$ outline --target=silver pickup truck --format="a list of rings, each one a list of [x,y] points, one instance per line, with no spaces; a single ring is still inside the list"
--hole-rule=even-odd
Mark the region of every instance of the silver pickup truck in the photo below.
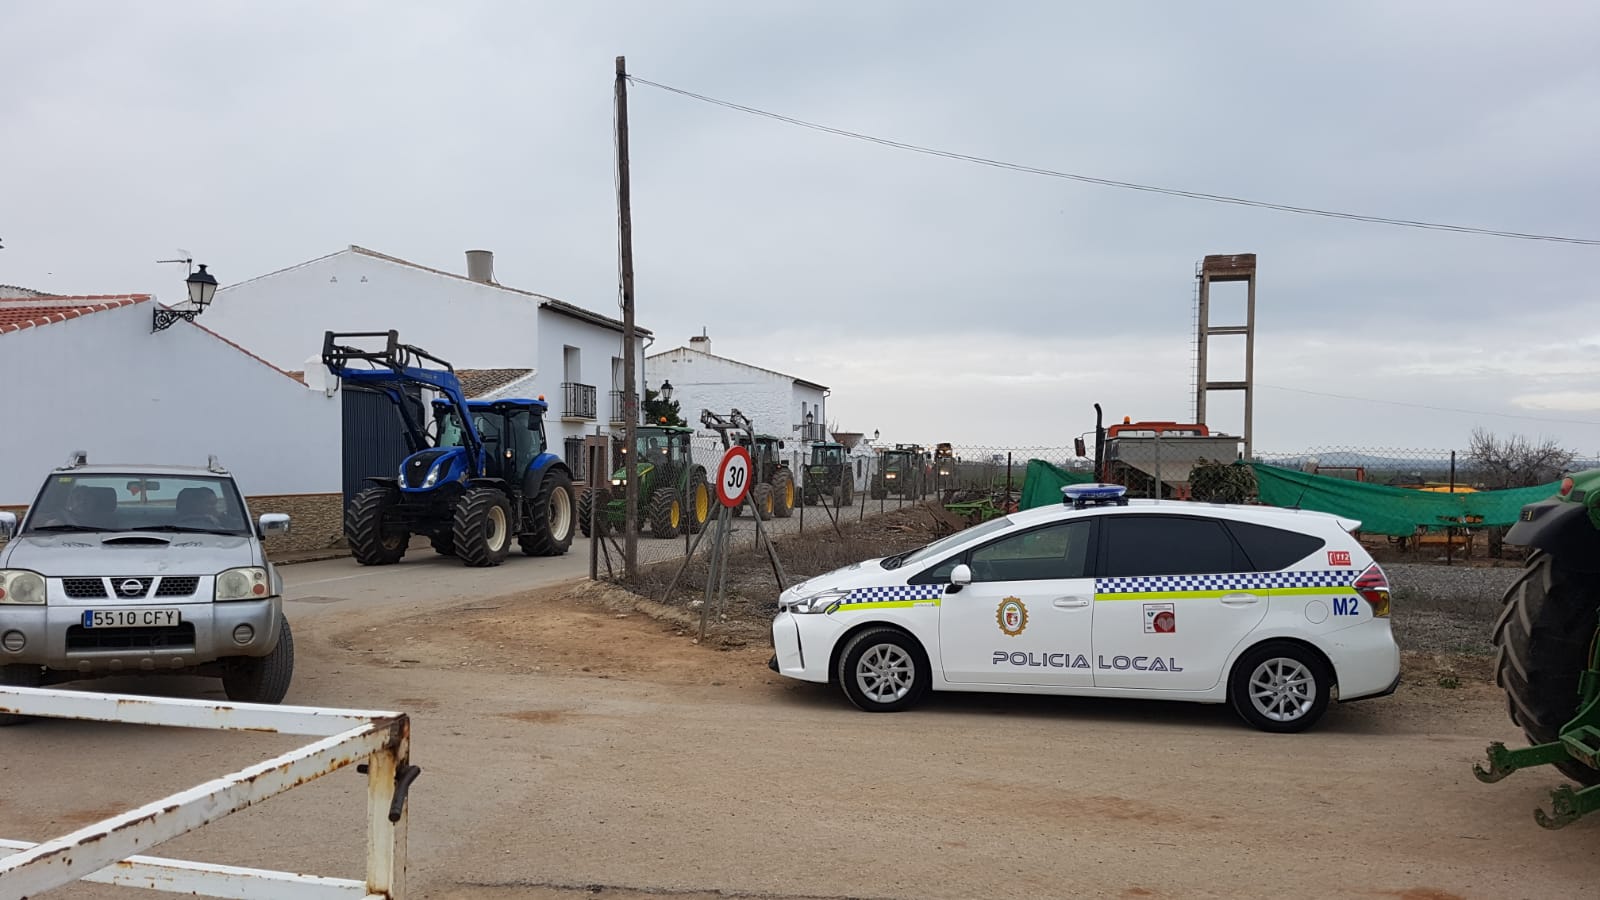
[[[0,512],[0,612],[0,685],[31,686],[109,675],[161,673],[220,677],[229,700],[277,704],[286,694],[293,672],[293,640],[282,607],[282,580],[263,553],[262,538],[288,531],[289,517],[267,513],[254,523],[231,475],[213,460],[207,467],[90,464],[81,451],[65,466],[52,471],[19,526],[15,514]],[[14,724],[19,717],[0,714],[0,724]]]

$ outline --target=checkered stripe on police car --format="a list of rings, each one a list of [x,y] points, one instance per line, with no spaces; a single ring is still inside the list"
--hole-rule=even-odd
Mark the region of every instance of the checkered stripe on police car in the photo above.
[[[1176,592],[1196,592],[1329,587],[1346,587],[1352,584],[1357,573],[1351,570],[1315,570],[1254,573],[1120,577],[1096,579],[1096,594]]]
[[[859,588],[851,591],[846,601],[851,604],[937,599],[942,597],[944,590],[943,585],[897,585],[893,586]]]

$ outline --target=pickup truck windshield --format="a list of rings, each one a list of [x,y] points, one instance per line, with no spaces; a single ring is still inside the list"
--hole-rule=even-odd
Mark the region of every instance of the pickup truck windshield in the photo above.
[[[232,479],[195,475],[87,474],[61,473],[50,476],[35,503],[30,507],[21,533],[166,531],[244,535],[252,533],[242,503]]]

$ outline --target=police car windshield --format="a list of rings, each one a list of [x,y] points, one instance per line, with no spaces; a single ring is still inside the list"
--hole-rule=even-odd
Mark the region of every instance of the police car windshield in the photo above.
[[[957,544],[984,537],[1004,530],[1014,523],[1007,517],[1001,517],[942,538],[910,553],[885,558],[882,564],[885,569],[895,569],[907,564],[915,565],[938,558]]]

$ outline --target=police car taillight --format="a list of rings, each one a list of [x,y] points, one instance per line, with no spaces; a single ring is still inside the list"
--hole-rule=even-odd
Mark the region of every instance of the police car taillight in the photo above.
[[[1360,595],[1370,606],[1375,617],[1388,617],[1390,612],[1390,590],[1386,575],[1375,562],[1355,580],[1353,586]]]

